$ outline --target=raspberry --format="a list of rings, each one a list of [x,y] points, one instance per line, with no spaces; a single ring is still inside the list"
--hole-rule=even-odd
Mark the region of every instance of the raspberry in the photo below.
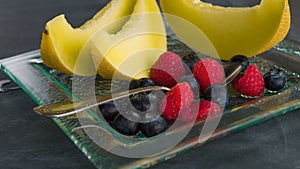
[[[162,111],[162,115],[167,119],[176,119],[180,111],[183,110],[187,109],[192,103],[194,98],[193,92],[191,88],[186,81],[185,83],[180,83],[175,86],[168,92],[167,91],[166,97],[162,100],[161,105],[160,107]]]
[[[205,89],[213,84],[220,84],[223,82],[225,74],[224,75],[224,70],[221,64],[215,60],[214,59],[206,58],[205,58],[196,63],[193,69],[193,73],[196,79],[199,81],[200,85],[201,91],[204,91]]]
[[[211,114],[210,119],[215,118],[221,115],[222,111],[218,104],[207,100],[205,100],[195,103],[193,103],[188,109],[181,114],[181,116],[182,120],[186,122],[190,122],[194,120],[198,121],[201,120],[205,120],[209,114]]]
[[[221,115],[222,111],[222,110],[217,103],[212,102],[210,101],[204,100],[200,102],[199,110],[198,112],[197,119],[200,120],[205,120],[209,114],[211,114],[210,118],[212,119],[217,117]]]
[[[255,64],[251,64],[246,71],[247,72],[243,75],[240,75],[233,81],[232,86],[240,93],[244,95],[254,97],[259,96],[263,93],[264,89],[264,80],[262,75]]]
[[[238,74],[235,78],[231,83],[233,88],[237,90],[239,89],[237,89],[238,87],[238,83],[240,79],[245,75],[243,74]]]
[[[182,120],[186,122],[190,122],[198,120],[197,119],[197,115],[199,108],[199,102],[195,103],[193,103],[190,107],[184,110],[182,114],[181,112],[181,116],[180,114]]]
[[[185,69],[179,56],[176,54],[172,52],[164,52],[157,61],[152,67],[150,71],[150,78],[155,82],[167,87],[172,87],[176,85],[177,83],[181,78],[181,77],[185,75]]]

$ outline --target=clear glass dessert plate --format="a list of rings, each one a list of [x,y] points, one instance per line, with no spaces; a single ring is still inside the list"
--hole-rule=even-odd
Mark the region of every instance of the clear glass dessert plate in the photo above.
[[[101,140],[109,142],[112,148],[120,146],[130,147],[151,145],[154,146],[164,142],[164,137],[150,140],[139,136],[138,141],[134,142],[124,139],[106,123],[91,110],[76,115],[60,118],[52,119],[78,147],[97,168],[146,168],[152,166],[181,154],[193,148],[196,148],[205,143],[213,140],[241,130],[296,109],[300,108],[300,70],[298,66],[300,63],[300,45],[290,40],[286,39],[274,48],[258,56],[251,59],[251,62],[256,63],[264,74],[271,68],[281,69],[287,74],[288,82],[285,88],[281,91],[277,93],[272,93],[265,91],[264,95],[258,98],[252,99],[247,99],[243,98],[237,94],[233,94],[231,98],[230,105],[224,112],[218,126],[209,139],[204,142],[202,137],[199,137],[199,131],[204,123],[203,121],[197,122],[192,128],[189,133],[179,144],[168,150],[154,156],[145,158],[126,158],[111,153],[99,147],[87,134],[82,128],[82,120],[91,127],[95,136]],[[88,77],[76,77],[63,74],[48,68],[41,63],[35,63],[34,59],[40,59],[39,51],[38,50],[5,59],[0,61],[1,70],[7,74],[12,79],[39,105],[53,103],[70,102],[72,99],[72,81],[76,80],[81,81],[88,81],[89,78],[95,81],[95,91],[97,95],[103,95],[111,92],[110,87],[111,81],[102,79],[101,77]],[[195,54],[191,50],[172,37],[168,37],[168,46],[169,50],[179,53],[180,56]],[[175,136],[188,128],[189,124],[186,124],[162,134],[169,137]],[[122,88],[122,84],[127,82],[120,81],[116,83]],[[92,126],[101,126],[101,130],[98,128]]]

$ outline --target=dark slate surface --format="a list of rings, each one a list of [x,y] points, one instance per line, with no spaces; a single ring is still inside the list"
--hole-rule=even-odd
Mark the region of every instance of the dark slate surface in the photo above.
[[[300,169],[300,111],[298,110],[247,129],[243,131],[226,137],[207,144],[202,147],[189,152],[176,158],[154,167],[158,169],[163,168],[201,168],[205,169],[236,168],[250,169],[257,168],[272,169],[276,168],[291,169]],[[51,120],[37,115],[32,110],[35,104],[24,92],[19,91],[0,94],[0,168],[8,169],[25,168],[35,169],[46,168],[68,168],[72,169],[83,168],[94,168],[90,162],[62,132]],[[75,0],[54,1],[48,0],[12,0],[8,1],[4,0],[0,0],[0,58],[2,58],[39,48],[40,36],[46,21],[61,13],[66,13],[69,20],[74,26],[78,26],[91,16],[104,5],[107,1],[101,1],[91,0],[87,1]],[[293,24],[289,37],[300,42],[300,23],[299,12],[294,9],[300,6],[300,1],[291,0],[293,16]],[[0,73],[0,79],[8,78],[2,73]],[[234,4],[241,0],[227,0]]]

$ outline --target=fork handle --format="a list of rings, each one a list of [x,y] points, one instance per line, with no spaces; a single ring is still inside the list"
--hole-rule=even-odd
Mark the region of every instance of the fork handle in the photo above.
[[[105,103],[118,99],[128,97],[128,96],[144,92],[154,91],[161,90],[169,91],[170,89],[166,87],[162,86],[150,86],[148,87],[140,88],[126,91],[118,93],[110,94],[101,96],[97,96],[94,98],[89,99],[80,101],[76,101],[71,103],[64,103],[52,104],[42,105],[34,108],[33,110],[37,113],[44,116],[54,118],[62,117],[72,115],[78,113]]]

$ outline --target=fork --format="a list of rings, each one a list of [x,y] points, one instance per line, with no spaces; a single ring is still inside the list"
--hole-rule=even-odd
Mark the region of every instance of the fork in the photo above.
[[[61,103],[42,105],[34,108],[33,110],[38,114],[48,117],[54,118],[63,117],[71,115],[82,112],[86,110],[108,102],[127,97],[131,95],[132,95],[140,93],[161,90],[168,91],[171,89],[170,88],[162,86],[150,86],[148,87],[140,88],[126,91],[118,93],[115,93],[102,96],[97,96],[94,98],[68,103]],[[244,62],[240,60],[233,62],[229,64],[224,66],[225,76],[226,77],[223,83],[223,87],[229,84],[244,68],[246,66]]]

